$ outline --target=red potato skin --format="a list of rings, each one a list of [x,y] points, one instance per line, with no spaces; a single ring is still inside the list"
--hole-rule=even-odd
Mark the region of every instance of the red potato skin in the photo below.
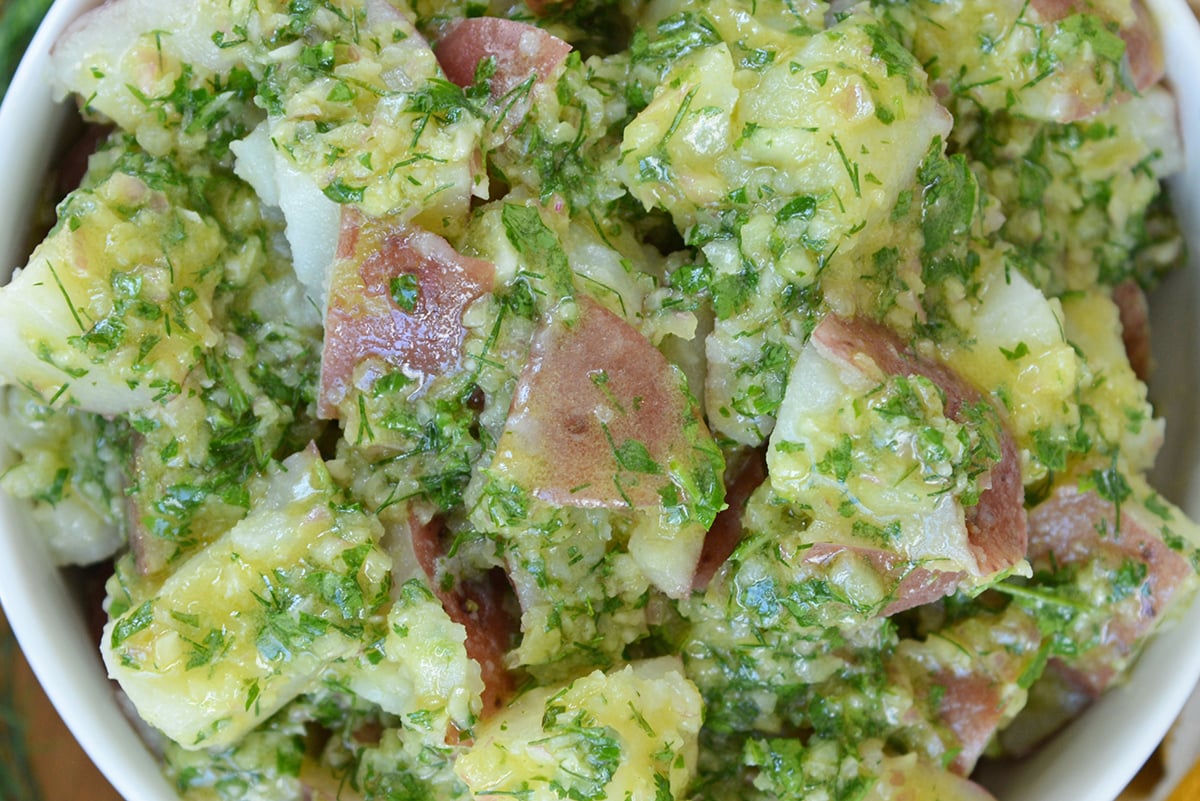
[[[689,459],[694,448],[684,432],[684,424],[694,421],[702,438],[708,432],[666,358],[643,335],[623,319],[584,295],[578,299],[578,318],[569,325],[560,321],[547,323],[535,335],[529,358],[518,382],[492,470],[505,472],[534,496],[556,506],[621,509],[655,507],[661,503],[660,491],[670,483],[666,472],[629,474],[617,461],[613,448],[632,440],[640,443],[658,466]]]
[[[436,376],[458,369],[466,331],[461,320],[466,307],[493,287],[494,266],[488,261],[461,256],[440,236],[404,223],[366,218],[354,211],[346,209],[331,279],[320,379],[319,416],[336,420],[339,406],[354,388],[355,372],[365,361],[371,363],[368,373],[357,380],[371,383],[387,370],[403,370],[406,374],[420,376],[422,387]],[[392,281],[407,275],[416,279],[416,300],[412,309],[401,308],[392,296]]]
[[[726,488],[726,508],[717,515],[712,526],[707,533],[693,579],[693,590],[702,590],[706,588],[719,568],[726,562],[741,540],[743,533],[742,518],[746,504],[752,494],[766,479],[767,471],[764,451],[757,450],[748,454],[736,468]]]
[[[829,315],[813,330],[812,339],[817,346],[836,360],[853,363],[866,358],[887,375],[922,375],[941,388],[945,396],[945,412],[948,418],[960,422],[963,405],[986,402],[980,392],[947,366],[918,356],[910,351],[896,333],[881,324],[862,318],[849,319]],[[967,509],[966,518],[969,545],[983,574],[992,574],[1012,567],[1025,557],[1027,541],[1027,523],[1024,508],[1024,491],[1016,445],[1006,426],[1000,425],[1001,459],[992,467],[989,487],[982,492],[977,504]]]
[[[1012,689],[1037,658],[1042,636],[1033,618],[1025,615],[1010,615],[992,620],[980,620],[977,625],[956,631],[953,624],[942,633],[944,637],[973,655],[968,667],[943,664],[927,652],[900,658],[889,666],[895,682],[901,685],[911,685],[922,710],[914,709],[908,714],[914,718],[925,716],[941,724],[948,769],[961,777],[970,774],[1004,720],[1012,699]]]
[[[1087,564],[1100,561],[1115,568],[1128,559],[1146,565],[1146,578],[1139,592],[1142,603],[1134,613],[1117,616],[1106,625],[1102,643],[1067,665],[1056,661],[1056,667],[1072,684],[1097,698],[1116,679],[1113,658],[1129,655],[1155,627],[1161,614],[1169,607],[1177,592],[1193,571],[1185,556],[1172,549],[1159,536],[1152,520],[1144,520],[1145,512],[1123,506],[1118,530],[1116,507],[1093,491],[1080,491],[1077,487],[1065,485],[1057,488],[1049,498],[1030,511],[1030,534],[1029,559],[1035,568]]]
[[[1144,292],[1134,280],[1129,279],[1113,287],[1112,298],[1118,309],[1122,330],[1122,339],[1130,365],[1137,377],[1144,382],[1149,380],[1153,365],[1148,301]]]
[[[813,343],[836,361],[855,363],[866,357],[877,369],[888,375],[922,375],[937,384],[946,396],[945,410],[949,418],[957,420],[964,405],[984,402],[981,394],[947,366],[913,355],[895,333],[883,325],[864,319],[850,319],[829,315],[813,331]],[[1001,428],[1001,460],[993,467],[990,487],[982,493],[978,504],[968,509],[966,521],[970,546],[982,572],[988,574],[1007,569],[1024,558],[1027,538],[1023,488],[1015,443],[1007,429]],[[866,562],[892,587],[891,599],[881,612],[885,617],[935,601],[954,591],[966,575],[961,572],[932,570],[910,564],[898,554],[879,549],[818,542],[805,553],[804,563],[820,568],[847,550]],[[741,520],[748,497],[766,477],[760,460],[748,459],[727,488],[728,508],[719,515],[706,540],[693,586],[702,590],[736,547],[742,536]]]
[[[1154,21],[1144,3],[1134,0],[1132,5],[1135,17],[1132,24],[1117,31],[1118,35],[1125,41],[1130,73],[1134,87],[1140,92],[1162,79],[1165,74],[1165,61]],[[1075,13],[1089,11],[1089,4],[1078,0],[1033,0],[1031,6],[1045,22],[1057,22]]]
[[[993,682],[985,676],[977,674],[958,676],[946,670],[933,676],[933,680],[937,685],[946,688],[938,706],[939,716],[960,742],[961,747],[949,766],[951,770],[959,775],[968,775],[981,755],[1000,721],[1001,714],[1000,699]]]
[[[1126,44],[1126,50],[1133,84],[1137,91],[1141,92],[1162,80],[1166,74],[1165,58],[1155,22],[1144,2],[1135,1],[1132,5],[1137,18],[1132,26],[1120,30],[1119,34]]]
[[[905,767],[887,766],[881,776],[881,780],[862,801],[876,801],[883,798],[889,801],[966,801],[995,801],[994,796],[980,785],[962,777],[943,773],[940,769],[915,765]]]
[[[1001,687],[1016,682],[1027,663],[1015,658],[1010,661],[1009,669],[1004,676],[992,676],[984,672],[961,675],[945,670],[929,676],[932,684],[943,689],[937,708],[938,719],[946,726],[959,746],[947,768],[958,776],[967,776],[971,774],[1003,720],[1005,711]],[[1036,637],[1036,630],[1030,635]]]
[[[532,13],[539,17],[545,17],[549,13],[551,9],[568,10],[574,6],[574,0],[561,0],[561,2],[554,2],[554,0],[526,0],[526,4]]]
[[[864,547],[827,543],[816,543],[805,552],[804,563],[822,568],[838,556],[848,552],[868,563],[877,575],[884,579],[892,587],[890,600],[880,613],[885,617],[922,605],[933,602],[953,592],[965,576],[961,571],[937,571],[911,565],[904,557],[889,551]]]
[[[1117,33],[1126,44],[1125,59],[1128,65],[1128,75],[1135,92],[1140,93],[1162,80],[1165,75],[1165,58],[1155,22],[1144,3],[1134,0],[1133,7],[1135,18],[1131,25],[1119,29]],[[1045,23],[1055,23],[1075,13],[1088,13],[1091,9],[1090,4],[1079,0],[1033,0],[1031,6]],[[1094,103],[1077,102],[1068,106],[1069,112],[1057,122],[1071,122],[1086,118],[1102,110],[1102,106]],[[1121,96],[1128,96],[1122,91]]]
[[[409,523],[414,551],[419,565],[429,581],[431,588],[451,619],[465,628],[467,633],[465,645],[468,656],[480,665],[483,685],[481,717],[486,718],[503,708],[516,691],[516,681],[505,665],[505,656],[519,631],[519,622],[510,611],[507,601],[513,597],[513,591],[503,570],[496,569],[481,577],[455,583],[453,587],[445,589],[438,580],[437,560],[446,553],[443,542],[444,524],[437,515],[424,522],[415,512],[410,512]]]
[[[454,24],[436,44],[435,53],[448,79],[461,87],[470,87],[474,82],[478,63],[491,56],[496,62],[496,70],[488,82],[492,99],[500,99],[536,74],[538,81],[546,81],[565,59],[571,48],[568,43],[535,26],[513,20],[494,17],[476,17],[462,20]]]

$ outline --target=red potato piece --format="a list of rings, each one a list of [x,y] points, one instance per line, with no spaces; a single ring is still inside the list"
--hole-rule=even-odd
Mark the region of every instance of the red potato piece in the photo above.
[[[862,318],[849,319],[828,315],[811,334],[814,344],[834,360],[855,364],[868,360],[887,375],[923,376],[939,386],[945,395],[944,410],[948,418],[961,423],[960,413],[964,405],[986,402],[979,391],[946,365],[913,354],[894,331],[878,323]],[[989,575],[1011,568],[1026,556],[1027,526],[1019,458],[1015,443],[1006,426],[1001,424],[999,434],[1002,458],[990,470],[990,486],[981,493],[978,503],[965,511],[969,546],[978,563],[980,574]]]
[[[1027,704],[1013,722],[997,734],[997,742],[1003,756],[1019,758],[1032,754],[1044,742],[1085,711],[1095,699],[1091,692],[1077,685],[1071,676],[1065,674],[1060,663],[1049,661],[1037,681],[1030,687]]]
[[[911,608],[933,602],[953,592],[965,576],[963,572],[949,571],[936,571],[913,565],[901,556],[892,552],[874,548],[827,543],[816,543],[805,552],[804,563],[818,567],[824,567],[843,554],[849,554],[866,562],[871,568],[890,588],[890,599],[880,614],[886,617]]]
[[[727,508],[718,513],[706,536],[693,579],[693,590],[703,590],[737,547],[743,535],[742,518],[746,504],[752,494],[766,479],[766,465],[763,451],[757,450],[748,454],[736,468],[731,481],[727,482],[726,493]]]
[[[1146,296],[1140,286],[1131,278],[1113,287],[1112,298],[1118,309],[1122,330],[1122,338],[1128,359],[1135,374],[1142,381],[1148,381],[1152,368],[1152,358],[1150,337],[1149,308]]]
[[[489,262],[460,255],[441,237],[410,225],[387,220],[366,218],[352,210],[343,211],[343,216],[336,261],[332,271],[321,366],[319,412],[326,419],[338,418],[338,408],[356,384],[364,390],[386,371],[398,370],[418,379],[421,388],[438,375],[455,370],[460,365],[462,345],[466,332],[461,320],[466,306],[492,289],[495,267]],[[412,308],[401,308],[392,289],[407,276],[411,276],[415,285],[399,283]],[[355,374],[366,363],[365,371]]]
[[[957,738],[961,746],[948,767],[960,776],[969,774],[990,740],[997,727],[1002,715],[1001,699],[994,683],[987,677],[976,674],[960,676],[948,671],[935,674],[932,678],[935,685],[945,689],[939,701],[938,711],[942,720]]]
[[[1153,630],[1194,570],[1186,557],[1166,544],[1158,533],[1163,522],[1132,501],[1122,505],[1118,529],[1116,507],[1093,491],[1080,491],[1077,487],[1065,485],[1057,487],[1049,498],[1030,511],[1029,559],[1036,569],[1100,563],[1107,569],[1115,570],[1129,562],[1145,565],[1145,576],[1134,594],[1141,602],[1137,604],[1124,603],[1112,606],[1113,617],[1106,625],[1101,643],[1070,661],[1056,666],[1068,683],[1097,697],[1118,677],[1118,666],[1130,657]]]
[[[1035,620],[1020,610],[1009,610],[995,614],[987,613],[960,621],[928,637],[925,641],[905,640],[898,647],[889,667],[889,674],[898,685],[911,686],[919,705],[909,714],[909,721],[924,725],[919,716],[937,723],[944,753],[929,756],[946,758],[946,768],[959,775],[969,775],[1000,727],[1007,722],[1024,702],[1025,695],[1019,686],[1021,677],[1037,662],[1043,638]]]
[[[1165,78],[1165,57],[1155,21],[1144,3],[1135,0],[1133,7],[1136,17],[1134,24],[1120,30],[1119,34],[1126,44],[1126,53],[1131,78],[1135,89],[1140,93]]]
[[[620,317],[584,295],[578,299],[578,317],[571,321],[552,316],[536,333],[527,363],[517,384],[505,429],[498,443],[491,471],[504,475],[537,498],[553,505],[592,508],[651,508],[661,504],[660,492],[670,484],[667,466],[693,464],[696,439],[710,437],[686,391],[682,376],[647,339]],[[637,459],[620,461],[617,453],[635,454]],[[654,470],[638,469],[647,459],[653,463]]]
[[[414,508],[409,508],[408,523],[413,549],[413,553],[420,568],[435,590],[437,585],[434,579],[437,569],[437,561],[444,553],[445,549],[442,542],[442,537],[444,530],[444,522],[440,516],[432,515],[427,520]]]
[[[1128,76],[1134,90],[1140,93],[1162,80],[1165,75],[1165,58],[1155,21],[1144,3],[1139,0],[1134,0],[1132,7],[1135,16],[1132,22],[1119,29],[1117,33],[1126,44],[1125,57]],[[1095,13],[1090,3],[1079,0],[1033,0],[1031,5],[1041,19],[1048,23],[1055,23],[1075,13]],[[1104,105],[1081,97],[1075,97],[1072,102],[1064,102],[1061,114],[1056,115],[1056,121],[1065,123],[1085,118],[1101,110]]]
[[[912,755],[900,757],[888,757],[884,759],[879,781],[862,797],[862,801],[967,801],[995,801],[994,796],[974,782],[918,760]]]
[[[1036,11],[1040,19],[1047,22],[1052,22],[1060,20],[1075,12],[1078,5],[1078,0],[1032,0],[1030,7]]]
[[[435,53],[448,79],[463,88],[474,84],[478,64],[486,58],[495,57],[496,69],[489,81],[491,96],[497,100],[515,89],[535,74],[540,81],[546,81],[565,59],[571,48],[568,43],[534,25],[497,17],[467,18],[453,25],[436,45]]]
[[[516,681],[506,666],[505,655],[512,646],[520,625],[516,615],[512,613],[509,601],[516,601],[506,573],[499,567],[482,576],[457,583],[451,591],[438,590],[437,594],[450,618],[468,631],[465,644],[467,655],[479,664],[483,683],[481,716],[485,718],[503,708],[516,692]]]
[[[526,4],[532,13],[539,17],[545,17],[549,13],[551,9],[562,11],[568,10],[574,6],[576,0],[526,0]]]
[[[505,655],[512,646],[519,630],[518,616],[512,612],[515,596],[505,573],[497,568],[483,576],[455,583],[450,589],[444,588],[437,574],[437,561],[445,552],[442,536],[444,529],[443,520],[437,515],[424,522],[416,513],[410,513],[409,522],[415,556],[434,593],[451,619],[465,628],[467,633],[465,645],[467,655],[479,664],[484,685],[481,714],[484,719],[502,708],[515,693],[517,683],[505,664]]]

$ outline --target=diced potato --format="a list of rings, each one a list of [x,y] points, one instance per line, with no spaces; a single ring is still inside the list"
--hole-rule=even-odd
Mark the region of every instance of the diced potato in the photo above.
[[[478,729],[474,747],[456,761],[456,771],[478,799],[497,801],[518,792],[531,801],[556,801],[565,796],[581,799],[625,799],[629,801],[660,801],[664,798],[681,799],[696,768],[697,738],[701,720],[701,698],[696,688],[683,676],[681,663],[674,658],[635,663],[608,674],[597,671],[559,688],[547,687],[531,690]]]
[[[243,139],[232,143],[230,148],[236,157],[235,168],[237,175],[251,185],[265,205],[280,208],[286,222],[286,234],[296,275],[303,285],[312,304],[325,313],[330,272],[335,260],[341,223],[341,207],[323,193],[313,177],[302,172],[274,147],[271,140],[270,125],[264,121]]]
[[[163,155],[175,147],[200,148],[207,140],[213,126],[237,104],[230,90],[207,111],[211,116],[207,125],[190,125],[176,91],[189,86],[213,86],[213,77],[224,75],[241,62],[244,50],[218,47],[213,36],[237,38],[231,30],[253,5],[245,0],[216,3],[163,3],[156,0],[111,0],[82,16],[56,43],[53,52],[53,80],[60,94],[73,93],[85,99],[84,112],[104,118],[137,135],[140,145],[155,155]]]
[[[824,354],[811,341],[801,352],[794,367],[767,456],[771,485],[783,498],[810,506],[816,519],[808,535],[814,541],[850,543],[893,550],[906,558],[944,570],[964,570],[979,574],[968,539],[961,493],[973,491],[963,482],[971,463],[971,433],[946,415],[935,384],[918,376],[887,381],[874,371],[859,371]]]
[[[1105,292],[1094,291],[1084,294],[1075,294],[1063,301],[1065,335],[1081,352],[1081,402],[1094,408],[1096,424],[1105,440],[1120,444],[1120,453],[1133,472],[1149,470],[1164,438],[1164,422],[1154,417],[1154,411],[1147,399],[1147,388],[1132,371],[1122,338],[1118,309]]]
[[[950,132],[950,116],[926,88],[921,66],[890,40],[871,14],[859,12],[815,36],[744,30],[737,46],[747,49],[758,46],[771,54],[766,66],[752,68],[723,42],[683,57],[665,78],[648,107],[626,128],[622,149],[621,176],[635,196],[648,206],[659,205],[671,212],[680,228],[707,219],[701,207],[729,207],[738,191],[761,202],[770,231],[778,227],[793,234],[792,253],[781,256],[781,262],[799,266],[804,248],[837,242],[842,250],[853,247],[853,234],[888,215],[900,191],[905,189],[933,140]]]
[[[618,174],[634,197],[647,206],[666,209],[690,243],[698,245],[710,267],[716,324],[708,340],[709,367],[705,403],[714,432],[746,445],[759,446],[771,432],[788,366],[805,335],[807,306],[821,298],[850,315],[871,268],[869,254],[906,237],[889,223],[894,208],[910,201],[918,169],[931,148],[939,148],[950,130],[950,116],[928,89],[924,69],[888,34],[881,22],[863,7],[815,35],[800,25],[785,32],[763,25],[749,3],[723,0],[708,7],[725,41],[692,50],[676,61],[656,88],[653,101],[625,128]]]
[[[466,216],[472,196],[487,196],[487,179],[476,160],[483,124],[458,87],[446,80],[429,44],[406,15],[389,8],[383,13],[353,13],[326,19],[325,42],[320,47],[321,70],[306,68],[302,47],[255,54],[266,63],[282,58],[275,103],[269,103],[267,122],[271,144],[286,164],[311,179],[324,195],[339,204],[354,204],[369,216],[396,216],[440,235],[458,233]],[[306,214],[316,208],[311,198],[301,205],[284,194],[294,187],[308,188],[278,165],[281,208],[299,237],[303,237]],[[388,3],[374,4],[382,12]],[[281,20],[270,18],[267,24],[279,24]],[[315,118],[328,125],[314,126]]]
[[[1089,117],[1130,90],[1141,91],[1162,77],[1162,57],[1152,33],[1152,19],[1131,0],[1110,0],[1082,5],[1047,0],[990,2],[955,0],[951,2],[918,2],[897,7],[890,13],[912,32],[912,53],[923,61],[932,60],[932,78],[948,90],[964,95],[981,108],[1010,110],[1014,115],[1048,121],[1068,122]]]
[[[1,387],[0,392],[0,489],[16,498],[28,499],[38,533],[44,537],[52,559],[58,564],[90,564],[112,556],[126,541],[120,524],[124,477],[120,462],[122,429],[102,418],[70,408],[49,410],[18,387]]]
[[[390,561],[378,547],[379,523],[361,513],[336,506],[335,487],[314,448],[291,456],[254,492],[250,515],[185,563],[165,581],[156,595],[109,622],[103,634],[102,651],[110,675],[119,682],[143,718],[185,748],[229,746],[317,681],[330,663],[359,654],[365,626],[388,598]]]
[[[331,671],[333,675],[345,679],[356,694],[379,705],[385,711],[405,717],[409,725],[418,725],[433,732],[444,732],[451,721],[460,729],[470,729],[479,710],[479,699],[483,689],[479,665],[468,658],[465,646],[466,631],[462,625],[453,622],[439,601],[420,579],[412,579],[401,587],[398,598],[388,614],[386,636],[379,650],[366,653],[355,661],[335,666]]]
[[[207,349],[219,341],[220,334],[212,328],[214,291],[221,273],[214,267],[225,244],[216,223],[172,204],[165,195],[137,179],[118,171],[92,190],[78,190],[64,203],[61,222],[8,285],[0,288],[0,347],[7,356],[0,364],[0,383],[20,383],[40,393],[46,401],[73,403],[86,410],[111,415],[139,410],[176,394],[196,361],[195,349]]]
[[[1078,382],[1078,361],[1074,350],[1064,335],[1061,304],[1056,300],[1048,299],[1019,272],[995,267],[988,275],[978,304],[959,319],[967,335],[962,342],[946,343],[943,348],[948,361],[976,386],[1001,391],[1015,438],[1020,442],[1033,430],[1063,419],[1075,405],[1070,402]]]
[[[548,318],[536,335],[527,365],[518,381],[514,401],[489,471],[498,482],[510,483],[533,498],[553,505],[627,510],[638,514],[628,551],[658,588],[675,598],[688,594],[706,530],[723,504],[723,460],[688,393],[684,378],[639,331],[591,298],[581,298],[574,320],[560,312]]]

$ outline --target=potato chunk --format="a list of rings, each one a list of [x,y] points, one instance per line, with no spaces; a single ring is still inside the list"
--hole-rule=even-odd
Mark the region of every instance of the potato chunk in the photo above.
[[[119,682],[146,721],[186,748],[229,746],[298,695],[310,689],[332,662],[358,655],[365,626],[388,599],[391,562],[377,546],[380,525],[360,512],[336,507],[333,483],[314,448],[291,456],[253,492],[251,514],[178,568],[153,597],[111,619],[102,636],[102,650],[110,675]]]
[[[213,269],[225,244],[216,224],[191,211],[173,205],[163,193],[124,173],[115,173],[95,188],[74,193],[61,207],[62,222],[35,251],[26,267],[0,290],[0,348],[7,354],[0,366],[0,383],[22,383],[48,400],[61,398],[91,412],[112,415],[135,411],[176,394],[195,361],[194,350],[211,348],[220,338],[212,327],[213,295],[221,271]]]
[[[632,801],[656,801],[665,797],[681,799],[695,768],[702,705],[698,691],[682,674],[682,666],[674,659],[667,658],[628,665],[612,673],[595,672],[560,688],[539,688],[525,694],[510,707],[480,727],[474,748],[457,760],[456,771],[478,799],[508,798],[517,791],[532,801],[551,801],[564,797],[583,799],[628,799]]]

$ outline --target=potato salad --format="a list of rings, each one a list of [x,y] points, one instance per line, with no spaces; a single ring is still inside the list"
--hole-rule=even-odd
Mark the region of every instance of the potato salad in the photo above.
[[[1148,638],[1186,606],[1197,586],[1200,530],[1146,482],[1165,433],[1145,386],[1152,367],[1146,294],[1184,250],[1161,180],[1181,167],[1182,149],[1154,23],[1140,0],[204,0],[109,0],[78,20],[54,46],[53,88],[78,108],[85,169],[61,176],[53,226],[0,292],[0,489],[28,503],[31,529],[58,562],[106,571],[101,657],[181,799],[275,801],[553,801],[986,801],[992,795],[970,778],[980,760],[1028,755],[1124,676]]]

